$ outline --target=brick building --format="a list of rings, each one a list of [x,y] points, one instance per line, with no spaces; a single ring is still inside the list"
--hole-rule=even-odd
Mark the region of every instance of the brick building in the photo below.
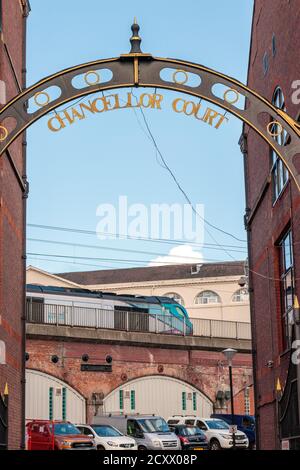
[[[25,135],[21,135],[0,159],[0,337],[2,356],[0,363],[0,392],[3,393],[6,383],[8,387],[9,396],[8,417],[8,448],[15,449],[22,447],[24,424],[23,420],[24,412],[24,367],[23,354],[25,338],[24,331],[25,324],[22,320],[24,309],[24,290],[19,288],[24,284],[24,256],[25,251],[24,234],[26,183],[25,170],[25,149],[26,144]],[[25,87],[25,50],[26,20],[30,7],[27,0],[0,0],[0,107],[4,105]],[[2,124],[9,129],[13,122],[8,121]],[[2,422],[1,437],[5,440],[5,432]],[[4,130],[0,126],[0,137]]]
[[[293,320],[293,304],[295,294],[300,295],[300,234],[299,230],[300,206],[300,195],[286,169],[273,151],[248,127],[244,126],[241,142],[245,160],[246,202],[246,222],[248,230],[249,250],[249,279],[251,300],[252,332],[254,351],[254,377],[256,385],[256,410],[258,422],[258,438],[261,449],[280,449],[283,441],[288,439],[290,448],[300,448],[300,431],[298,414],[296,373],[291,362],[292,343],[295,335]],[[300,44],[300,0],[255,0],[248,77],[248,85],[295,119],[299,119],[300,105],[295,96],[294,81],[300,78],[299,48]],[[288,137],[275,127],[273,132],[279,134],[276,138],[283,146]]]

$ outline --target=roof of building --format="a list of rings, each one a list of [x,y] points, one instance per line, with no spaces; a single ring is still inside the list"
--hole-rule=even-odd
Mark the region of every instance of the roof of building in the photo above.
[[[210,263],[198,264],[187,264],[169,265],[146,267],[90,271],[61,273],[57,274],[60,277],[82,285],[91,285],[112,284],[134,282],[161,281],[164,280],[187,279],[232,276],[240,276],[244,274],[245,261],[235,261],[233,262]]]

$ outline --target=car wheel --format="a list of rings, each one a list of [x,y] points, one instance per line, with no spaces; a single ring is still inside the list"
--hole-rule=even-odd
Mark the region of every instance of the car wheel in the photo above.
[[[98,445],[97,448],[97,450],[101,450],[101,451],[105,450],[105,447],[101,445]]]
[[[145,451],[148,449],[146,447],[141,445],[142,446],[138,446],[138,450]]]
[[[218,440],[216,439],[212,439],[210,443],[210,450],[221,450],[221,446]]]

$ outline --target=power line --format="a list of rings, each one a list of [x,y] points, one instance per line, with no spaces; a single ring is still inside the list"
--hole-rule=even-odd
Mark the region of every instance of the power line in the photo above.
[[[182,187],[173,171],[169,166],[166,161],[162,153],[159,148],[155,138],[151,130],[142,107],[139,108],[141,113],[146,127],[153,144],[163,163],[162,167],[168,171],[178,188],[183,195],[187,202],[189,203],[196,215],[208,225],[212,228],[236,240],[241,242],[246,243],[246,240],[239,239],[239,238],[229,232],[226,231],[209,222],[208,220],[204,218],[197,212],[192,203],[190,198]],[[137,99],[132,90],[132,94],[135,98],[137,101]],[[216,240],[213,241],[217,243]]]
[[[163,163],[163,165],[160,164],[164,169],[168,171],[178,188],[185,198],[190,205],[194,213],[202,220],[206,223],[206,221],[198,212],[195,208],[191,201],[189,197],[178,181],[174,173],[168,165],[160,150],[154,137],[151,130],[144,113],[143,109],[140,107],[140,111],[143,117],[144,122],[148,131],[150,137],[151,137],[154,147],[156,150],[156,161],[158,153]],[[206,230],[210,237],[218,244],[218,243],[214,236],[210,232],[206,227]],[[235,259],[226,249],[222,249],[231,259],[235,261]],[[225,231],[219,229],[214,226],[216,229],[225,233]],[[236,237],[231,234],[229,235],[238,240]],[[132,90],[133,96],[137,99]]]
[[[138,240],[148,242],[165,244],[180,245],[188,245],[201,248],[216,249],[220,249],[223,251],[222,247],[231,248],[229,251],[236,251],[242,253],[247,253],[245,247],[234,245],[228,245],[208,243],[199,243],[181,240],[168,240],[160,238],[153,238],[138,236],[133,236],[125,234],[116,233],[110,232],[103,232],[81,229],[57,226],[52,226],[41,224],[36,224],[28,223],[27,226],[32,228],[36,228],[48,230],[59,231],[89,235],[104,235],[114,237],[121,239]]]
[[[103,261],[107,261],[119,263],[127,263],[125,264],[139,263],[144,264],[149,262],[149,260],[126,259],[114,258],[103,258],[83,256],[68,255],[54,254],[27,252],[27,256],[52,257],[60,258],[75,259],[88,260]],[[167,261],[159,261],[155,260],[155,263],[162,265],[170,265],[187,264],[191,263],[182,263]],[[222,263],[222,261],[214,259],[206,259],[201,261],[201,263],[209,262]]]
[[[144,251],[142,250],[135,250],[127,248],[121,248],[102,246],[96,245],[82,244],[74,242],[68,242],[42,239],[29,237],[27,240],[28,241],[41,243],[56,244],[84,248],[88,248],[104,250],[109,251],[126,252],[140,254],[144,254],[154,256],[166,256],[166,253]],[[187,258],[193,260],[198,261],[198,257],[194,256],[176,255],[175,253],[176,258]],[[244,253],[239,251],[238,251],[240,253]]]
[[[73,262],[69,261],[55,260],[53,259],[41,258],[29,256],[26,258],[35,261],[45,261],[50,262],[76,265],[80,266],[84,266],[102,268],[111,269],[115,269],[115,267],[110,265],[102,265],[96,264],[82,263],[74,261]]]

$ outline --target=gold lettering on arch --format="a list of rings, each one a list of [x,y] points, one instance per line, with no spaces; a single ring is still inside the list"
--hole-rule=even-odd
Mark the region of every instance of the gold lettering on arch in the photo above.
[[[119,109],[138,108],[145,108],[162,110],[164,95],[157,93],[143,93],[136,98],[131,92],[127,92],[125,96],[120,95],[120,93],[116,93],[104,96],[99,96],[85,103],[81,103],[75,106],[70,109],[57,112],[56,115],[48,120],[48,127],[51,132],[59,132],[68,125],[72,125],[77,121],[86,119],[89,114],[98,114]],[[192,117],[213,127],[218,130],[224,122],[228,122],[228,117],[209,107],[204,107],[201,102],[197,103],[191,100],[187,100],[181,97],[173,99],[171,106],[172,110],[176,113],[182,113],[188,117]]]

